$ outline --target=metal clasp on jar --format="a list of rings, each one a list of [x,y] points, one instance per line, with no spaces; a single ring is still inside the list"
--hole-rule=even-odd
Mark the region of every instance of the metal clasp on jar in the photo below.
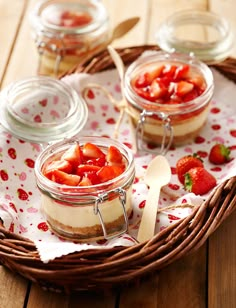
[[[126,199],[126,192],[125,190],[121,188],[116,188],[118,189],[110,190],[110,191],[99,195],[95,202],[94,209],[95,216],[96,215],[98,215],[102,228],[104,236],[104,238],[108,240],[109,239],[116,237],[123,234],[127,232],[128,228],[128,219],[127,214],[125,209]],[[107,231],[103,217],[101,212],[99,208],[99,205],[108,199],[109,195],[114,193],[119,195],[119,200],[122,208],[124,219],[124,226],[122,230],[116,232],[109,235],[108,231]]]
[[[156,148],[155,150],[148,149],[146,146],[145,149],[143,145],[144,135],[144,127],[146,120],[147,117],[157,116],[162,122],[163,131],[163,135],[160,147],[159,154],[165,155],[169,149],[173,140],[173,129],[170,122],[170,118],[165,113],[161,112],[148,111],[144,109],[140,114],[140,116],[136,129],[136,147],[138,150],[142,150],[148,152],[157,154]]]

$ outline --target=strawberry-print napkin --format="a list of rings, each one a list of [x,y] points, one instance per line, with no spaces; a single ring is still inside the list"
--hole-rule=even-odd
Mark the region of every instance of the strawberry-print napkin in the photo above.
[[[147,193],[147,187],[144,183],[143,178],[146,168],[154,155],[149,153],[135,154],[136,177],[133,187],[133,213],[130,219],[129,233],[109,241],[102,241],[80,244],[64,240],[55,235],[49,230],[40,208],[40,194],[36,186],[34,175],[34,162],[41,150],[39,145],[17,139],[0,128],[1,132],[0,137],[0,216],[4,222],[5,227],[15,233],[20,234],[34,241],[43,262],[77,251],[95,248],[105,248],[120,245],[128,246],[136,244],[135,240]],[[170,183],[163,190],[160,197],[160,210],[157,216],[156,233],[177,220],[188,215],[191,211],[193,206],[199,205],[207,196],[196,196],[191,193],[186,194],[182,186],[178,181],[175,172],[176,161],[182,156],[197,152],[202,158],[207,169],[213,173],[219,183],[229,177],[236,175],[236,107],[234,102],[236,95],[236,85],[214,70],[215,85],[215,92],[207,123],[199,136],[192,142],[182,147],[174,148],[169,151],[166,156],[171,166],[172,176]],[[116,69],[91,75],[83,74],[74,74],[64,77],[63,81],[71,85],[80,93],[84,92],[89,110],[88,120],[80,135],[102,135],[114,137],[119,111],[111,101],[110,94],[117,101],[121,100],[120,82]],[[217,142],[222,142],[230,147],[232,160],[223,166],[214,166],[208,162],[208,155],[210,147]],[[126,114],[119,127],[117,138],[132,149],[134,144],[134,133]],[[82,90],[86,88],[86,92]]]

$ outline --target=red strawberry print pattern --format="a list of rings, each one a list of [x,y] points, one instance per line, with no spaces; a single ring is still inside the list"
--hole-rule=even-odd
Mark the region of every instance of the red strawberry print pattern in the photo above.
[[[26,158],[24,162],[26,165],[27,166],[30,168],[34,168],[35,161],[34,160],[30,158]]]
[[[37,228],[41,231],[45,232],[48,231],[48,226],[46,222],[42,222],[38,224]]]
[[[8,150],[8,154],[10,158],[15,159],[17,158],[16,150],[13,148],[9,148]]]
[[[24,201],[27,200],[28,200],[29,195],[28,194],[24,189],[20,188],[17,189],[17,194],[19,199]]]
[[[4,181],[8,181],[9,176],[8,175],[7,171],[5,170],[0,170],[0,176],[3,182]]]

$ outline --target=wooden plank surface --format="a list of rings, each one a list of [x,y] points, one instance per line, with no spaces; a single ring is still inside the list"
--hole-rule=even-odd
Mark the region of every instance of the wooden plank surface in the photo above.
[[[177,261],[145,281],[141,282],[114,294],[79,294],[71,296],[45,291],[33,283],[27,298],[29,284],[27,280],[0,266],[0,308],[23,307],[31,308],[38,307],[103,307],[108,308],[113,307],[122,308],[143,307],[147,308],[158,307],[168,307],[227,308],[235,307],[236,299],[236,221],[236,212],[220,226],[220,227],[198,251]],[[129,17],[140,16],[141,20],[137,26],[124,37],[114,42],[114,47],[120,47],[147,44],[155,44],[155,34],[160,23],[168,16],[175,11],[189,8],[193,9],[210,10],[226,17],[236,35],[236,21],[235,16],[236,4],[235,0],[190,0],[104,0],[110,16],[113,27],[119,22]],[[38,0],[0,0],[0,74],[2,87],[15,80],[36,74],[37,68],[37,52],[31,37],[28,15],[30,10]],[[236,43],[231,56],[236,56]]]
[[[11,272],[7,269],[4,267],[0,265],[0,307],[3,308],[21,308],[24,306],[25,298],[27,294],[27,290],[29,283],[26,279],[23,278],[19,275]]]

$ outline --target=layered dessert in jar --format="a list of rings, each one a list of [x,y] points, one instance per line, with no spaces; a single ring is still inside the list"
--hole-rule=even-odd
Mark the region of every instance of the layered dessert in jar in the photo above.
[[[171,138],[171,143],[178,145],[184,144],[194,139],[199,133],[206,122],[214,86],[212,73],[208,66],[192,57],[181,54],[168,54],[161,51],[142,56],[128,67],[125,75],[124,88],[125,97],[128,104],[128,111],[131,116],[134,126],[142,129],[142,138],[152,143],[158,144],[162,144],[164,137],[166,142]],[[168,126],[170,130],[169,136],[165,131]]]
[[[133,157],[131,151],[124,145],[114,140],[103,137],[80,137],[80,138],[63,141],[48,147],[41,153],[36,161],[35,167],[36,181],[42,197],[42,209],[45,215],[47,221],[52,230],[59,235],[67,238],[80,241],[89,241],[101,238],[109,239],[110,238],[126,232],[128,227],[128,218],[132,211],[131,199],[132,189],[132,185],[135,173]]]
[[[39,58],[39,62],[38,73],[45,75],[59,75],[73,67],[84,60],[90,58],[92,55],[105,48],[110,36],[108,16],[105,8],[100,1],[92,0],[45,0],[39,2],[32,11],[30,15],[30,19],[35,43],[38,50]]]

